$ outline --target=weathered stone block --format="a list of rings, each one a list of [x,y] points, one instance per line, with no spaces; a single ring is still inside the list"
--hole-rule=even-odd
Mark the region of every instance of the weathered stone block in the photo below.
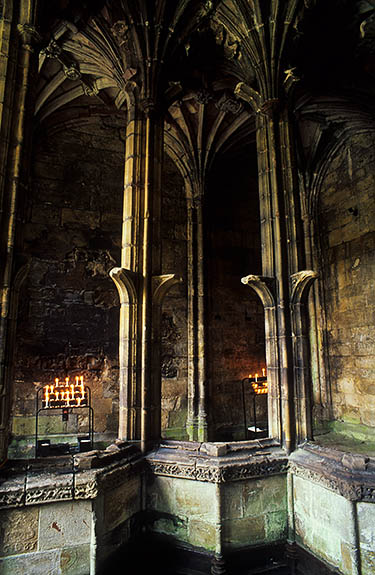
[[[37,507],[7,510],[3,509],[0,513],[0,556],[14,555],[18,555],[22,553],[28,553],[37,550],[38,540],[38,530],[39,510]]]
[[[60,564],[60,550],[52,550],[54,551],[42,552],[34,552],[21,555],[14,555],[0,560],[0,571],[1,575],[41,575],[41,573],[51,575],[61,575]]]
[[[79,544],[86,544],[90,543],[92,524],[91,501],[75,501],[73,502],[59,503],[42,506],[40,510],[39,533],[39,546],[40,550],[56,549],[64,549],[70,546],[75,546]]]
[[[90,544],[83,544],[83,545],[67,547],[61,550],[60,563],[61,575],[88,575],[90,567]]]

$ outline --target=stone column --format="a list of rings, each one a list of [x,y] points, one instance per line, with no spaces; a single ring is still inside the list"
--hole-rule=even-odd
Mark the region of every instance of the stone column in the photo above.
[[[160,275],[160,189],[163,142],[163,125],[151,101],[141,101],[137,85],[131,84],[127,92],[128,114],[126,133],[126,151],[124,181],[124,196],[121,268],[114,268],[110,273],[120,293],[120,347],[119,351],[120,371],[120,409],[119,438],[127,440],[139,440],[144,450],[160,437],[160,349],[156,349],[160,344],[160,310],[163,297],[170,286],[175,284],[177,279]]]
[[[0,340],[0,461],[6,457],[10,421],[9,421],[12,391],[12,370],[17,304],[19,290],[27,271],[27,264],[16,260],[15,256],[17,241],[17,221],[27,179],[29,140],[33,104],[30,95],[32,73],[37,69],[37,55],[34,51],[34,45],[40,39],[35,27],[36,1],[24,1],[19,3],[18,22],[14,19],[15,10],[11,1],[4,2],[3,17],[0,27],[1,53],[1,65],[0,72],[3,87],[0,97],[1,172],[0,176],[1,208],[1,236],[2,264],[0,272],[1,293]]]

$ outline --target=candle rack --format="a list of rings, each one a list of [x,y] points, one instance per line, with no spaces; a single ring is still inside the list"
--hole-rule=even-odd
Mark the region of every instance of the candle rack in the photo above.
[[[83,377],[76,376],[75,383],[69,383],[69,378],[65,378],[64,382],[60,382],[59,379],[55,379],[55,383],[50,385],[45,385],[37,390],[36,399],[35,445],[36,456],[42,456],[69,453],[76,451],[87,451],[93,448],[93,437],[94,411],[91,405],[91,390],[83,381]],[[67,444],[51,444],[50,440],[46,439],[42,440],[38,439],[39,429],[39,417],[41,412],[61,412],[62,421],[68,421],[70,413],[76,410],[81,410],[83,409],[88,410],[88,421],[89,425],[88,434],[82,437],[77,436],[78,445],[74,446]]]
[[[243,412],[245,439],[248,439],[249,434],[251,439],[266,437],[268,436],[268,423],[266,418],[266,425],[262,427],[258,427],[257,416],[257,403],[260,397],[268,394],[268,386],[267,377],[264,375],[260,377],[257,376],[253,377],[251,375],[242,380],[242,392]],[[245,385],[250,383],[250,390],[253,407],[253,425],[248,426],[247,420],[246,397]]]

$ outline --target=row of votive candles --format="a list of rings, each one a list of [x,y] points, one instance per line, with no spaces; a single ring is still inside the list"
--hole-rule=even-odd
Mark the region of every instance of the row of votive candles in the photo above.
[[[259,374],[257,373],[256,372],[254,378],[250,373],[248,377],[250,379],[255,379],[255,382],[259,381],[258,380]],[[262,376],[260,377],[264,378],[266,377],[266,372],[265,368],[262,368]]]
[[[69,377],[66,377],[64,381],[60,381],[57,377],[54,384],[44,386],[43,405],[45,407],[67,407],[74,406],[78,407],[87,405],[87,392],[84,385],[83,376],[76,376],[75,383],[69,384]]]

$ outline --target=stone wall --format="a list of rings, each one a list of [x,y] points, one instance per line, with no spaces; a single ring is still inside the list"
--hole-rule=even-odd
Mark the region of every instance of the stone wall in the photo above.
[[[334,418],[349,423],[359,423],[369,426],[375,426],[375,388],[374,384],[375,370],[374,352],[375,348],[375,309],[374,288],[375,256],[375,135],[369,132],[352,137],[340,151],[330,166],[322,187],[319,206],[319,231],[321,243],[321,283],[323,287],[325,307],[327,316],[326,335],[327,364],[331,386]]]
[[[120,263],[124,142],[124,116],[95,117],[86,122],[52,134],[41,134],[34,143],[32,181],[26,208],[26,220],[23,232],[23,255],[30,261],[30,270],[21,291],[18,317],[13,419],[13,436],[25,438],[34,433],[35,396],[38,386],[53,382],[55,377],[82,375],[91,388],[95,413],[95,431],[112,436],[117,433],[118,408],[118,329],[119,307],[117,291],[108,274],[109,270]],[[74,433],[80,418],[72,416],[69,425],[62,428],[56,417],[56,430],[50,417],[50,432]],[[82,412],[81,422],[87,425],[87,419]]]

